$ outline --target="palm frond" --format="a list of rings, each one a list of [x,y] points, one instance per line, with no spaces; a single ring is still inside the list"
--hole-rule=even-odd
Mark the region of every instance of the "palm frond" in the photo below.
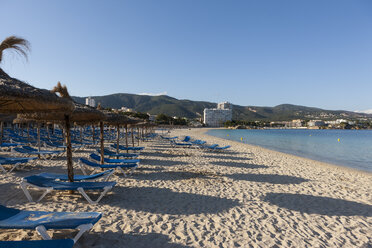
[[[26,40],[22,38],[14,36],[9,36],[11,37],[7,37],[0,45],[0,63],[2,60],[3,51],[7,49],[12,49],[16,51],[18,53],[24,56],[26,59],[26,61],[28,57],[27,52],[29,52],[30,48],[30,43]]]
[[[59,81],[56,86],[50,91],[53,93],[59,93],[61,97],[66,98],[71,98],[68,92],[66,85],[63,85],[63,87]]]

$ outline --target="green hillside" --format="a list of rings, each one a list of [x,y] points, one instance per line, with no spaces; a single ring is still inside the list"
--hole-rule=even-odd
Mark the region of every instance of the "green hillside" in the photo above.
[[[142,112],[153,114],[158,114],[163,113],[170,116],[175,116],[191,118],[197,118],[202,116],[204,108],[215,108],[218,104],[209,102],[185,100],[181,100],[164,95],[160,96],[137,95],[133,94],[118,93],[104,96],[94,96],[91,98],[95,99],[96,103],[101,103],[102,107],[109,108],[113,108],[117,109],[123,106]],[[271,121],[280,121],[296,119],[324,119],[322,120],[346,118],[351,119],[363,118],[372,119],[372,115],[365,114],[346,111],[334,111],[288,104],[284,104],[273,107],[241,106],[237,105],[233,105],[233,120],[243,120],[252,121],[256,120]],[[73,97],[76,102],[85,103],[85,97]]]

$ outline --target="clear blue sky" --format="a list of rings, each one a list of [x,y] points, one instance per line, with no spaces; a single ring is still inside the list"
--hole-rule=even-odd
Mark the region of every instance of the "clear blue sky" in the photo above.
[[[333,109],[358,110],[372,109],[372,1],[336,0],[313,0],[309,1],[289,0],[220,1],[216,0],[143,0],[121,1],[65,0],[61,1],[37,0],[1,0],[0,40],[10,35],[22,36],[31,42],[32,50],[28,61],[7,52],[1,67],[12,76],[28,82],[35,86],[50,89],[59,81],[67,85],[72,95],[84,96],[117,93],[165,93],[176,98],[218,102],[227,100],[235,104],[245,105],[272,106],[287,103]]]

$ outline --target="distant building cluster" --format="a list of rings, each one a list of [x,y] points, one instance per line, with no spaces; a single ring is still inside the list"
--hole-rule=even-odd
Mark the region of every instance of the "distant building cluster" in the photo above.
[[[90,97],[87,97],[85,100],[85,104],[92,107],[96,107],[96,104],[94,99]]]
[[[273,127],[295,128],[306,128],[310,129],[331,128],[340,128],[341,125],[346,125],[344,124],[351,125],[355,125],[355,123],[357,122],[344,119],[340,119],[328,121],[320,120],[319,119],[311,120],[307,121],[299,119],[295,119],[297,120],[288,121],[284,121],[270,122],[270,126]]]
[[[232,107],[231,103],[227,102],[221,102],[223,103],[218,103],[217,108],[209,109],[204,109],[204,123],[206,126],[215,127],[219,127],[223,126],[224,122],[233,120],[232,119]]]

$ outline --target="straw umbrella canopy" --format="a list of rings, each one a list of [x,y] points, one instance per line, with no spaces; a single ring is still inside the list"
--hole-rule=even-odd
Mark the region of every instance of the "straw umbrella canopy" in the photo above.
[[[72,111],[73,107],[71,100],[65,98],[59,97],[56,94],[44,89],[39,89],[17,79],[9,77],[0,67],[0,113],[23,113],[46,112],[68,112]]]
[[[66,128],[66,134],[67,158],[68,176],[70,181],[73,181],[73,175],[72,156],[71,145],[70,128],[71,122],[82,124],[91,123],[96,123],[105,119],[105,115],[100,111],[88,106],[76,103],[74,103],[74,109],[71,113],[67,115],[62,113],[53,113],[55,112],[47,113],[20,114],[17,117],[39,121],[46,121],[65,122]],[[60,87],[60,85],[56,87]]]
[[[0,113],[23,113],[60,111],[64,112],[68,112],[72,110],[73,106],[70,100],[58,97],[56,94],[44,89],[39,89],[17,79],[11,77],[0,68]],[[8,49],[13,50],[23,55],[27,58],[27,52],[29,49],[29,44],[27,40],[13,36],[10,36],[3,41],[0,45],[0,62],[2,62],[3,55],[3,51]]]
[[[30,113],[41,112],[46,113],[51,112],[55,113],[58,112],[67,113],[72,111],[74,107],[70,98],[65,97],[61,93],[61,97],[58,97],[55,92],[37,88],[19,80],[11,77],[0,68],[0,113]],[[0,45],[0,62],[2,62],[3,55],[3,51],[8,49],[13,50],[23,55],[27,58],[27,52],[29,49],[29,43],[27,40],[14,36],[10,36],[3,41]]]

